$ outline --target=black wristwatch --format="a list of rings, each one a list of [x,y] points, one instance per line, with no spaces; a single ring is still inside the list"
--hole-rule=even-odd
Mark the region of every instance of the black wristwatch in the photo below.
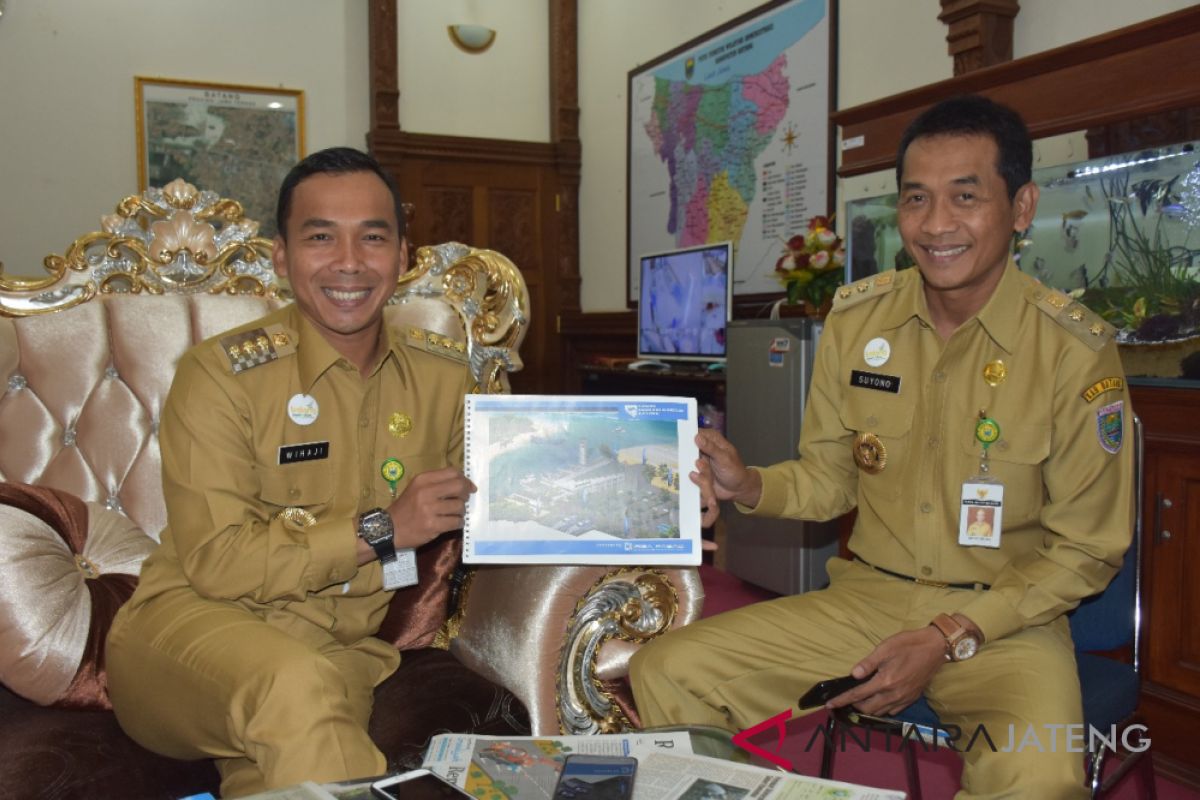
[[[358,536],[371,546],[380,562],[387,562],[395,559],[396,553],[394,539],[394,526],[390,516],[383,508],[375,508],[360,515],[358,519],[357,532]]]

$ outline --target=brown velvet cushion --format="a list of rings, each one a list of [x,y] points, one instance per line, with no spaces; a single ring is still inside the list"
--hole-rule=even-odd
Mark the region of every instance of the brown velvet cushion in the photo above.
[[[513,694],[470,670],[446,651],[437,649],[420,649],[404,652],[399,670],[376,688],[373,712],[369,728],[370,736],[387,758],[390,772],[419,766],[429,741],[435,734],[453,732],[486,735],[529,735],[531,730],[528,712]]]
[[[461,533],[455,532],[440,537],[417,550],[418,584],[397,591],[389,605],[388,611],[377,635],[381,639],[392,643],[401,651],[430,647],[447,617],[452,584],[451,579],[461,558]]]
[[[141,562],[156,544],[124,516],[58,490],[15,483],[0,483],[0,682],[16,693],[40,704],[71,708],[110,708],[104,681],[103,646],[115,612],[133,593]]]

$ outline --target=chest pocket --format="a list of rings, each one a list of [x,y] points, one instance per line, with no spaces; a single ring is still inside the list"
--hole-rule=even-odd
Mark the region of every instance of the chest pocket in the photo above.
[[[261,487],[260,500],[277,507],[301,507],[316,515],[326,507],[332,497],[334,486],[332,468],[328,460],[283,465],[259,466]]]
[[[1043,504],[1044,492],[1042,477],[1042,466],[1049,456],[1051,431],[1049,424],[1001,422],[1001,438],[988,449],[989,473],[1004,484],[1004,523],[1006,528],[1035,520]],[[974,430],[971,426],[961,438],[963,450],[968,457],[969,474],[977,474],[982,447],[975,438]]]
[[[901,397],[864,389],[850,388],[845,397],[845,402],[839,413],[842,425],[857,437],[861,434],[873,434],[882,446],[883,467],[874,473],[857,464],[860,491],[865,499],[892,500],[900,495],[911,458],[913,405]]]

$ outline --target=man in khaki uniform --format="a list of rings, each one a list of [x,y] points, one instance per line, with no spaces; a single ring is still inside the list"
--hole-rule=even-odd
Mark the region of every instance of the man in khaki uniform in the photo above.
[[[832,700],[829,707],[852,705],[869,714],[895,713],[924,693],[943,721],[971,734],[983,724],[998,750],[979,740],[965,755],[961,797],[1084,797],[1079,739],[1069,748],[1064,726],[1082,724],[1081,702],[1066,612],[1105,586],[1121,565],[1132,531],[1132,448],[1121,441],[1132,415],[1111,327],[1066,295],[1038,284],[1018,270],[1009,255],[1013,231],[1026,229],[1034,215],[1039,189],[1030,180],[1033,148],[1018,115],[981,97],[947,100],[920,115],[903,137],[898,163],[900,233],[918,269],[887,272],[840,289],[821,337],[797,459],[767,467],[745,467],[733,446],[714,431],[701,431],[697,480],[712,523],[718,499],[734,501],[741,512],[764,516],[827,519],[858,509],[849,547],[856,559],[829,561],[830,588],[750,606],[685,627],[638,651],[631,665],[635,696],[644,724],[707,723],[742,730],[790,708],[817,681],[849,673],[869,680]],[[993,507],[993,529],[982,543],[967,531],[975,507]]]
[[[296,303],[202,344],[183,355],[159,427],[168,522],[158,548],[144,564],[138,589],[116,619],[107,647],[108,686],[121,726],[151,750],[182,759],[217,758],[226,798],[308,780],[330,781],[384,773],[387,762],[366,734],[374,690],[400,663],[395,647],[374,637],[390,601],[381,566],[396,548],[413,548],[460,526],[472,484],[461,474],[464,396],[475,386],[464,359],[435,354],[384,324],[383,309],[407,263],[403,213],[394,184],[371,157],[343,147],[314,154],[295,167],[281,186],[274,263],[278,274],[289,279]]]

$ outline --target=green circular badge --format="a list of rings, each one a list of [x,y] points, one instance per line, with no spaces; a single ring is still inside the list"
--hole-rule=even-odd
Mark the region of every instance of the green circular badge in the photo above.
[[[989,417],[984,417],[978,421],[975,430],[975,435],[978,441],[986,446],[998,440],[1000,436],[1000,428],[997,422]]]
[[[405,469],[402,463],[398,460],[394,458],[388,458],[382,463],[380,471],[383,478],[390,484],[395,484],[405,475]]]

